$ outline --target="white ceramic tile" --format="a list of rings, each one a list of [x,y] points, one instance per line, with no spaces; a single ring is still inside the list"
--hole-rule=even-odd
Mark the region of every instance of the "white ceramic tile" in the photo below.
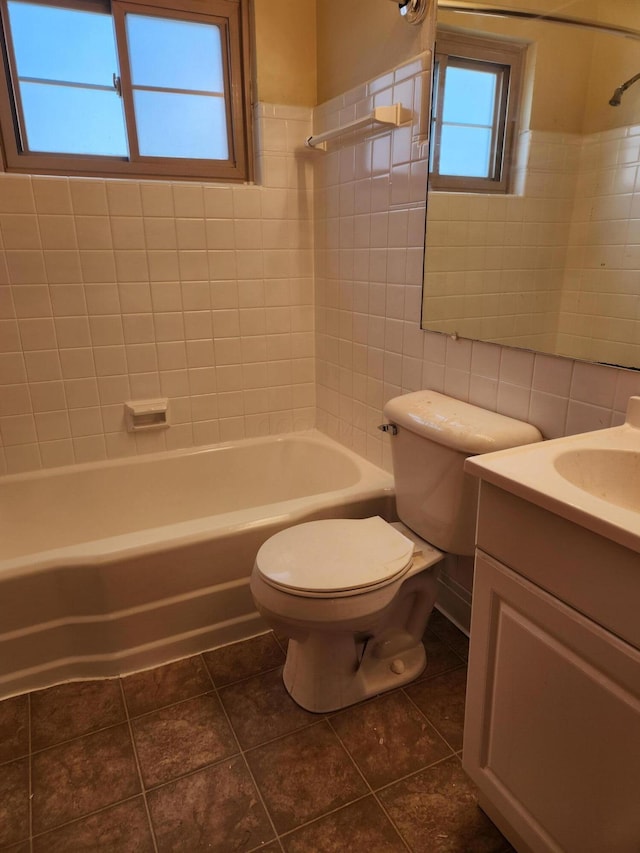
[[[32,181],[32,186],[35,203],[38,214],[70,214],[72,210],[71,197],[68,179],[63,177],[45,177],[33,176]]]
[[[29,382],[40,382],[59,379],[62,377],[60,358],[57,350],[46,350],[44,351],[38,351],[26,352],[24,355],[28,378]],[[3,397],[6,397],[6,391],[3,391]]]
[[[70,187],[73,210],[76,215],[107,215],[109,211],[107,202],[106,185],[104,181],[98,180],[75,179],[70,181]]]
[[[612,413],[610,409],[608,409],[573,400],[568,402],[567,419],[565,429],[565,434],[569,435],[607,428],[611,425]]]
[[[577,362],[574,367],[570,393],[571,399],[609,408],[613,407],[616,391],[616,370],[600,365],[588,364],[583,362]]]
[[[108,206],[109,212],[112,217],[123,216],[138,216],[142,214],[142,203],[139,182],[131,181],[107,181],[106,185]]]
[[[1,176],[0,207],[0,213],[8,213],[12,214],[25,213],[31,213],[35,212],[35,207],[31,178],[27,176],[8,175],[4,174]]]

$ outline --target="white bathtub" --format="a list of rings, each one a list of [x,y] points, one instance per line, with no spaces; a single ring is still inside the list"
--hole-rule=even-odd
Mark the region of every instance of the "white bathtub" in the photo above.
[[[380,516],[394,518],[393,477],[316,431],[99,463],[94,463],[0,478],[0,698],[71,679],[112,676],[155,665],[254,635],[266,629],[255,609],[247,586],[256,551],[269,536],[288,525],[316,518]]]

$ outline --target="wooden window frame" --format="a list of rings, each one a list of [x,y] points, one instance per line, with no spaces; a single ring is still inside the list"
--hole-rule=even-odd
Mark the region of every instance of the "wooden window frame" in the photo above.
[[[21,129],[24,125],[16,77],[16,70],[8,18],[7,0],[0,0],[2,62],[0,62],[0,135],[4,170],[13,173],[148,179],[218,181],[249,181],[253,179],[253,167],[250,72],[251,68],[248,0],[110,0],[28,0],[42,5],[84,10],[92,8],[113,15],[127,134],[131,156],[127,158],[105,156],[30,152],[23,146]],[[138,153],[133,114],[133,98],[125,32],[125,14],[129,12],[144,14],[152,10],[162,17],[216,24],[220,29],[222,42],[229,157],[225,160],[151,157],[143,157]]]
[[[507,193],[512,191],[515,140],[519,117],[524,59],[526,45],[478,36],[469,35],[443,29],[437,31],[434,68],[434,84],[431,132],[431,149],[429,180],[430,189],[440,191],[495,193]],[[496,73],[498,81],[493,125],[491,161],[491,175],[486,178],[463,176],[441,175],[438,169],[441,139],[442,117],[445,74],[436,72],[436,68],[445,69],[450,65],[480,70],[484,68]]]

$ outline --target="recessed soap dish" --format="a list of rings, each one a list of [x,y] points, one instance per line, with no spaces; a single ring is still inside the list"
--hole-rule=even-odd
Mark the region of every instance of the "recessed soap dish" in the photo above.
[[[128,431],[133,432],[147,430],[165,429],[169,427],[168,416],[168,398],[160,398],[160,399],[129,401],[124,403],[126,422]]]

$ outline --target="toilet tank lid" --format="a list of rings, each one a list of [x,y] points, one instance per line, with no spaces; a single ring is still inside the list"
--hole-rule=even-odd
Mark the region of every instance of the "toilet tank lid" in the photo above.
[[[525,422],[478,407],[430,390],[423,390],[399,396],[388,401],[384,408],[385,417],[391,422],[432,441],[470,455],[482,454],[541,441],[543,437],[536,427]]]

